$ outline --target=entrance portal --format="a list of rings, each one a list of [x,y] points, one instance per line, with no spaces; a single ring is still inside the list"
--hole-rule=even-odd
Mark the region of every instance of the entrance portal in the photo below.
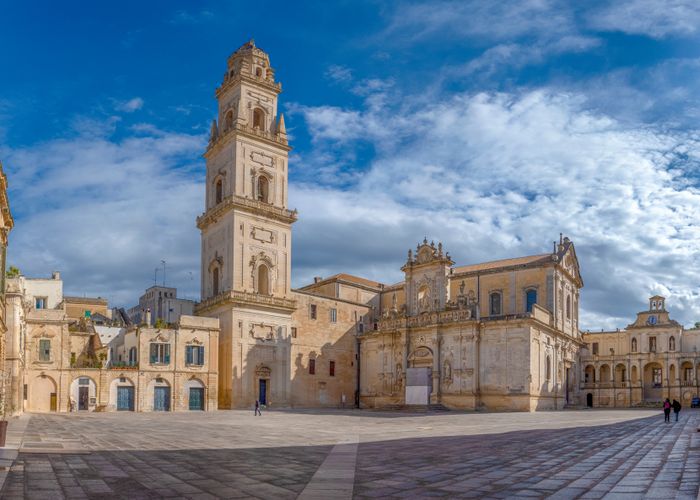
[[[79,386],[78,410],[88,410],[89,406],[89,387],[85,386]]]
[[[170,387],[164,387],[154,387],[154,411],[170,411]]]
[[[259,379],[259,396],[258,400],[261,405],[266,405],[267,389],[267,380],[265,379]]]
[[[593,397],[592,393],[588,393],[586,397],[587,405],[587,407],[592,408],[593,406]]]
[[[117,386],[117,411],[134,411],[134,387],[126,386]]]

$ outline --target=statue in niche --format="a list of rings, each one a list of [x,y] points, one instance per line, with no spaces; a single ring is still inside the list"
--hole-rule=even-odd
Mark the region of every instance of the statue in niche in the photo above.
[[[419,288],[418,293],[418,308],[420,312],[429,311],[431,307],[430,289],[428,285],[424,284]]]

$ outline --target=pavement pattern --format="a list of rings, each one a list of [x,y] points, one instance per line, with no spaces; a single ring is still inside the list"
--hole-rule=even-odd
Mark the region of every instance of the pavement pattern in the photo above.
[[[514,498],[697,499],[700,480],[700,410],[683,410],[679,423],[664,424],[661,412],[654,410],[591,410],[526,413],[412,413],[350,410],[276,410],[254,418],[252,411],[223,411],[203,413],[83,413],[24,416],[9,423],[14,462],[0,473],[0,499],[49,499],[260,498],[289,499],[384,498]]]

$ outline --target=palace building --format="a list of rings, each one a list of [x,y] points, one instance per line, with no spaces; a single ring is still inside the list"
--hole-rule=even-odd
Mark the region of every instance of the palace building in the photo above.
[[[581,382],[581,404],[597,407],[621,407],[656,404],[666,398],[676,399],[686,406],[690,406],[692,399],[700,394],[700,354],[700,328],[686,329],[670,317],[665,305],[665,298],[657,295],[650,298],[648,309],[638,313],[635,321],[622,330],[583,333],[585,347],[581,352],[582,377]]]

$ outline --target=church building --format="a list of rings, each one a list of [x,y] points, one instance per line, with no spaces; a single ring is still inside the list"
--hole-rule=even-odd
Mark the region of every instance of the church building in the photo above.
[[[573,243],[563,237],[550,253],[456,268],[447,251],[424,240],[409,256],[402,268],[406,280],[391,286],[346,274],[320,279],[298,290],[291,290],[292,225],[298,214],[288,208],[288,144],[284,118],[277,110],[281,89],[267,55],[250,40],[230,56],[221,85],[217,88],[218,118],[213,122],[207,152],[205,212],[196,220],[202,237],[201,257],[202,299],[196,314],[218,318],[221,325],[219,365],[219,408],[250,407],[256,400],[271,406],[334,406],[354,402],[364,407],[411,404],[441,404],[449,407],[530,410],[562,407],[576,397],[579,349],[583,345],[578,328],[579,290],[583,285]]]

